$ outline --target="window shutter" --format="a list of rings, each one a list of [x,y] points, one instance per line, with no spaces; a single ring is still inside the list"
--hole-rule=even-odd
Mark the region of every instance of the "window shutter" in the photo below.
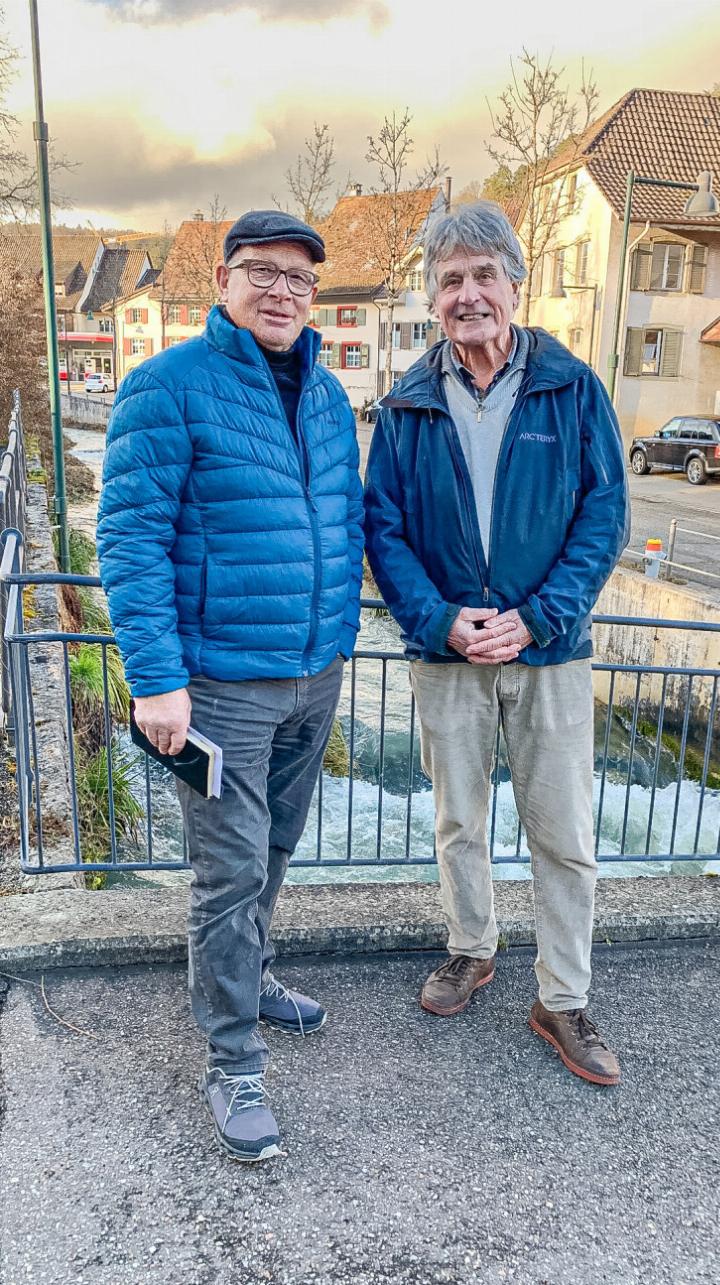
[[[342,354],[342,345],[339,343],[332,343],[332,351],[330,357],[329,366],[332,368],[338,368],[341,366]]]
[[[636,248],[633,254],[630,289],[634,290],[647,291],[650,287],[651,268],[653,259],[653,251],[649,245],[641,245]]]
[[[387,322],[383,320],[380,324],[379,346],[381,350],[385,350],[387,345]]]
[[[682,345],[682,331],[676,330],[664,330],[663,335],[660,368],[660,375],[664,377],[677,377],[680,372],[680,364]]]
[[[188,325],[188,305],[180,305],[179,311],[180,313],[180,325]]]
[[[370,360],[370,346],[364,343],[361,347],[361,368],[369,368]]]
[[[626,334],[623,373],[630,376],[639,376],[640,370],[643,340],[643,330],[639,328],[628,328]]]
[[[400,348],[402,349],[409,350],[412,345],[412,323],[408,322],[400,322]]]
[[[426,330],[426,345],[428,349],[438,341],[439,337],[438,327],[432,322],[428,322]]]
[[[686,258],[687,284],[687,290],[692,293],[704,293],[706,269],[708,254],[708,246],[695,243],[687,247]]]
[[[132,313],[130,309],[125,309],[125,324],[132,324]]]
[[[148,309],[140,309],[141,318],[141,324],[146,325],[148,324]]]
[[[130,356],[132,353],[132,343],[131,339],[126,337],[123,341],[123,352],[125,356]]]
[[[366,308],[357,308],[356,313],[356,323],[358,326],[366,324]]]
[[[153,355],[153,340],[150,338],[146,338],[144,341],[144,354],[146,357]]]

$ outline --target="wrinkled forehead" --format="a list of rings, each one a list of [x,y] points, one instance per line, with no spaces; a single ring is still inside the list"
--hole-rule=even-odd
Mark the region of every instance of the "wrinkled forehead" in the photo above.
[[[315,263],[309,251],[302,243],[290,241],[277,241],[269,243],[245,244],[237,247],[227,266],[233,266],[240,262],[250,259],[271,263],[281,268],[294,267],[301,269],[315,269]]]
[[[493,251],[478,251],[460,246],[453,254],[439,261],[436,266],[437,281],[441,284],[445,278],[461,275],[481,273],[489,277],[506,276],[504,263],[501,256]]]

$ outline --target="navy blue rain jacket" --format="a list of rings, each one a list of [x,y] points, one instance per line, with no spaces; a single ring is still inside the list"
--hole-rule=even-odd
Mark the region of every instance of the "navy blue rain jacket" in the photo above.
[[[464,659],[446,645],[450,628],[462,606],[518,609],[535,642],[519,653],[519,662],[534,665],[559,663],[592,655],[590,612],[629,538],[629,504],[623,448],[617,421],[606,392],[595,373],[543,330],[529,330],[530,346],[525,376],[507,426],[497,464],[489,550],[482,547],[472,486],[461,443],[448,411],[441,372],[442,342],[425,354],[383,400],[370,451],[366,479],[366,547],[373,574],[387,604],[401,626],[409,657],[448,662]]]
[[[295,677],[319,673],[339,652],[349,657],[356,641],[362,573],[362,496],[354,415],[337,377],[316,363],[321,335],[306,327],[298,338],[303,382],[297,414],[297,442],[288,424],[270,369],[250,332],[236,327],[218,308],[211,309],[204,335],[169,349],[139,366],[122,381],[109,423],[97,535],[101,574],[116,635],[133,695],[144,696],[182,688],[197,673],[218,680]]]

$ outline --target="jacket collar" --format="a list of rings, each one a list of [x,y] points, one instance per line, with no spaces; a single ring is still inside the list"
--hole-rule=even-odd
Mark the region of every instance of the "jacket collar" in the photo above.
[[[579,379],[589,368],[574,356],[559,342],[541,328],[526,328],[529,342],[525,383],[525,391],[537,391],[562,387]],[[442,355],[445,340],[441,340],[417,361],[389,394],[380,401],[382,406],[391,408],[436,409],[447,412],[447,404],[442,385]]]
[[[210,345],[233,360],[267,371],[268,367],[261,349],[250,331],[237,326],[227,317],[219,306],[215,304],[209,312],[206,323],[205,338]],[[322,340],[320,333],[305,325],[294,345],[300,356],[303,384],[315,365]]]

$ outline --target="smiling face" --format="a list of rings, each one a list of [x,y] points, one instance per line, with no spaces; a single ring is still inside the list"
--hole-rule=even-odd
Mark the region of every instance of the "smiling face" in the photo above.
[[[271,287],[256,287],[250,283],[246,269],[237,265],[250,261],[266,263],[283,270],[314,271],[315,264],[310,254],[301,244],[292,242],[278,242],[271,245],[247,245],[238,249],[229,266],[219,265],[216,273],[221,300],[233,322],[238,326],[250,331],[258,343],[273,351],[285,351],[292,347],[307,321],[311,306],[317,293],[316,286],[307,295],[299,296],[291,293],[284,275],[279,275]]]
[[[441,326],[450,340],[462,348],[496,344],[502,347],[510,340],[509,326],[519,301],[519,285],[510,281],[500,256],[490,253],[459,253],[438,263],[436,272],[437,288],[435,303]]]

